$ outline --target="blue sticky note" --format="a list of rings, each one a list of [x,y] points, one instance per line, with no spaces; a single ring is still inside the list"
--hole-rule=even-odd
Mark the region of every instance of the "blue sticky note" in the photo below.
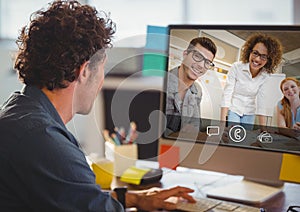
[[[154,26],[149,25],[148,27],[147,25],[147,34],[143,60],[143,71],[142,69],[143,76],[164,76],[165,72],[166,64],[167,60],[168,36],[168,27]]]
[[[154,50],[165,52],[166,52],[167,48],[168,36],[168,29],[167,27],[155,26],[148,25],[147,27],[147,31],[146,44],[145,49]]]

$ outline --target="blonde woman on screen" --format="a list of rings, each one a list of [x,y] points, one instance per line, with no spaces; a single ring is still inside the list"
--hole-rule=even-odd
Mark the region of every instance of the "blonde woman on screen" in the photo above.
[[[280,88],[283,94],[283,98],[278,102],[277,109],[277,123],[278,127],[283,128],[290,128],[299,130],[300,128],[300,83],[297,79],[292,77],[288,77],[281,81]]]

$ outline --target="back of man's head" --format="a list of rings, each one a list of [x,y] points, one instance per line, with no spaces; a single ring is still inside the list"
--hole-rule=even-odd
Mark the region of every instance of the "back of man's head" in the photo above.
[[[47,10],[42,9],[32,14],[29,26],[24,26],[17,41],[19,48],[19,52],[16,60],[15,67],[18,71],[20,80],[29,85],[33,85],[50,90],[58,88],[64,88],[68,86],[69,82],[73,82],[78,76],[78,71],[80,67],[84,62],[89,60],[95,53],[101,51],[105,58],[105,49],[111,46],[111,38],[115,31],[115,25],[108,16],[103,12],[101,13],[102,17],[100,17],[98,12],[90,6],[86,5],[82,5],[76,1],[59,0],[52,3]]]

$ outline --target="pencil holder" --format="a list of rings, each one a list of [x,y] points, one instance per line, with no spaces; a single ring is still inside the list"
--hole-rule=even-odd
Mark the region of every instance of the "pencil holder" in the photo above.
[[[138,149],[136,144],[134,144],[114,145],[113,143],[105,141],[105,157],[109,160],[113,161],[114,165],[114,175],[120,177],[126,169],[130,167],[135,165],[138,155]]]

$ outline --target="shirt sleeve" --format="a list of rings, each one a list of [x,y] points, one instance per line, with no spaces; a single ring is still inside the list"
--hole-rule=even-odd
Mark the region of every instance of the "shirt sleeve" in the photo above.
[[[235,89],[236,79],[237,66],[238,65],[234,64],[229,71],[227,75],[226,85],[225,86],[223,94],[221,103],[221,107],[230,107],[231,105],[231,101],[234,90]]]
[[[26,205],[30,205],[33,211],[123,211],[121,204],[117,201],[108,193],[103,192],[99,186],[95,182],[95,176],[88,164],[83,153],[79,147],[71,141],[67,131],[59,127],[39,127],[26,133],[19,146],[14,153],[11,163],[16,171],[15,174],[20,181],[15,184],[19,188],[18,193]]]
[[[197,89],[197,98],[198,112],[199,116],[197,116],[201,118],[201,104],[203,92],[202,93],[202,88],[200,82],[196,83],[198,82],[194,83]]]
[[[281,111],[283,109],[283,105],[281,104],[281,100],[279,100],[277,104],[277,106]]]

